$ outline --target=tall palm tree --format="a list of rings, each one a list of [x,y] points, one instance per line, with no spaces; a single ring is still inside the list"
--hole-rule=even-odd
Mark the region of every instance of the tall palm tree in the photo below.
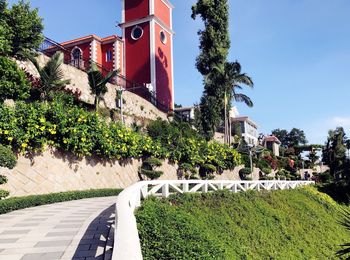
[[[95,95],[95,100],[94,102],[95,106],[95,110],[98,111],[100,102],[104,95],[107,91],[108,90],[106,85],[111,79],[117,75],[118,71],[112,71],[108,73],[105,77],[103,75],[95,63],[92,63],[91,66],[90,70],[88,72],[88,77],[91,93]]]
[[[54,91],[63,90],[70,82],[70,80],[64,80],[64,75],[62,70],[60,66],[62,65],[64,56],[62,52],[56,52],[49,60],[44,67],[41,67],[35,57],[29,55],[28,58],[32,63],[35,67],[39,74],[40,78],[40,84],[38,88],[41,94],[41,99],[45,100],[49,92]]]
[[[232,102],[241,102],[245,103],[249,107],[253,107],[253,102],[247,95],[237,92],[237,90],[241,90],[243,89],[242,85],[249,86],[247,87],[253,88],[254,84],[251,78],[246,74],[241,72],[241,65],[237,62],[227,62],[213,68],[213,76],[209,80],[221,88],[223,98],[225,131],[225,141],[230,144],[230,124],[230,118],[228,114],[229,110],[231,106]]]

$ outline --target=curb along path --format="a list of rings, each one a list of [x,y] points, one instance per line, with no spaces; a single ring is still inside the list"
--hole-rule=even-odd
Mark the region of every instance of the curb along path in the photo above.
[[[105,197],[101,198],[92,198],[35,207],[16,211],[6,214],[0,216],[0,260],[53,260],[58,259],[65,260],[72,259],[76,260],[103,259],[107,260],[111,258],[111,250],[109,246],[112,241],[107,241],[111,228],[114,223],[116,197]]]

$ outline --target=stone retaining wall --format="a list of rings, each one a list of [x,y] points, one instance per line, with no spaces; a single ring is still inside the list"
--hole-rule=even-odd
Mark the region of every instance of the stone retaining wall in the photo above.
[[[78,159],[74,156],[52,149],[44,152],[32,158],[29,157],[19,156],[17,166],[12,170],[0,168],[0,174],[8,177],[8,184],[1,185],[1,189],[10,190],[10,196],[20,196],[77,190],[95,189],[104,188],[125,188],[139,181],[138,168],[143,163],[139,160],[117,161],[118,160],[103,161],[95,157]],[[159,180],[174,180],[178,179],[177,172],[177,165],[171,164],[167,161],[164,161],[162,166],[158,169],[164,172]],[[222,180],[239,180],[238,172],[243,167],[237,167],[232,171],[224,171],[221,175],[217,175],[215,179]],[[255,174],[253,180],[258,179],[258,175]]]

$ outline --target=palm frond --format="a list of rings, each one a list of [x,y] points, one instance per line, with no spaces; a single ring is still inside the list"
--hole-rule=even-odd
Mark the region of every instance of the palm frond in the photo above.
[[[235,93],[233,96],[233,99],[238,102],[242,102],[246,104],[249,107],[253,107],[254,104],[253,103],[251,99],[247,96],[243,94],[239,94]]]
[[[245,74],[238,74],[240,75],[236,75],[235,80],[235,82],[246,85],[252,88],[253,88],[254,84],[251,78]]]
[[[337,222],[346,228],[350,233],[350,210],[348,209],[344,209],[341,213],[341,220]],[[344,248],[344,249],[338,251],[337,254],[339,256],[344,256],[349,255],[347,258],[348,259],[350,259],[350,247],[350,243],[347,243],[340,246]]]

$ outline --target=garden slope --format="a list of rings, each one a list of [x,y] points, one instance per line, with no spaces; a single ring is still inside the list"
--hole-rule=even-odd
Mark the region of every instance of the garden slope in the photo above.
[[[234,194],[227,192],[222,192],[210,194],[186,195],[176,196],[160,201],[156,199],[148,199],[137,212],[137,219],[143,254],[145,259],[325,259],[334,258],[340,244],[350,241],[350,236],[338,223],[340,206],[327,196],[318,192],[314,188],[308,187],[303,189],[267,192],[249,192]]]

